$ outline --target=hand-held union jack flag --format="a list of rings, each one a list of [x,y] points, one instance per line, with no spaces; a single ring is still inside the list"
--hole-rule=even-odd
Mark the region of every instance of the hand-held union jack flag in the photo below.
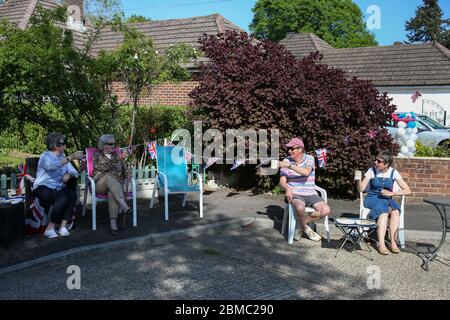
[[[157,152],[156,151],[156,147],[157,143],[156,141],[152,141],[147,143],[147,149],[149,153],[151,159],[156,159]]]
[[[26,165],[20,164],[19,163],[18,168],[19,174],[17,175],[18,181],[17,189],[16,191],[16,195],[20,195],[25,187],[25,179],[27,174],[26,171]]]
[[[322,148],[315,151],[316,153],[319,164],[319,167],[324,167],[326,166],[327,156],[327,150],[326,148]]]

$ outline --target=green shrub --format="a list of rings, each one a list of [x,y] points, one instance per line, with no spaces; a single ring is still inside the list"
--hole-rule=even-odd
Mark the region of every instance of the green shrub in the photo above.
[[[135,138],[133,144],[142,144],[147,141],[165,138],[170,138],[172,132],[179,128],[192,129],[192,124],[187,120],[186,113],[186,107],[182,106],[171,106],[154,105],[139,108],[137,119],[137,128]],[[49,131],[45,128],[37,124],[29,122],[23,122],[13,119],[0,135],[0,149],[5,157],[13,150],[26,153],[39,154],[45,150],[45,139]],[[97,132],[91,133],[85,132],[84,140],[91,141],[89,146],[95,146],[100,135],[108,133],[115,135],[118,146],[128,146],[129,129],[131,121],[131,114],[132,108],[129,106],[120,106],[116,109],[103,113],[101,118],[96,119]],[[140,146],[134,156],[134,162],[140,161],[143,152],[146,152],[144,146]],[[77,148],[70,144],[71,140],[71,133],[68,127],[66,132],[60,132],[68,136],[69,144],[67,152],[72,152]],[[3,166],[14,165],[20,160],[14,161],[9,157],[3,159]],[[82,149],[89,145],[81,145]],[[156,133],[151,133],[153,128]]]
[[[429,146],[425,146],[419,142],[417,142],[416,145],[416,149],[415,156],[418,157],[450,157],[450,150],[448,145],[439,146],[434,148]]]

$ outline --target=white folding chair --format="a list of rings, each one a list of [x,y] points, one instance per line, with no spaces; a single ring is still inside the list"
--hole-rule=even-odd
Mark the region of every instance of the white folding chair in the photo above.
[[[293,241],[296,227],[297,218],[292,205],[288,203],[285,208],[283,219],[282,230],[281,232],[284,237],[287,228],[288,234],[287,232],[288,243],[292,245]],[[315,190],[319,193],[322,199],[327,203],[327,193],[325,189],[315,186]],[[324,219],[325,230],[326,230],[327,241],[330,242],[330,234],[328,217],[327,215]],[[308,214],[316,211],[313,207],[306,207],[304,211]]]
[[[400,209],[400,220],[398,234],[398,239],[402,248],[405,248],[405,233],[404,220],[405,212],[404,208],[405,202],[405,196],[401,196]],[[364,207],[364,192],[360,192],[360,211],[359,215],[360,219],[366,219],[370,213],[370,209]],[[394,182],[394,191],[398,191],[401,190],[397,182]]]

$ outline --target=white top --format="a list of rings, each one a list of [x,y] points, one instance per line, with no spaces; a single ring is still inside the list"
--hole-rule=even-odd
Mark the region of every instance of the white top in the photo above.
[[[382,178],[390,178],[392,173],[392,170],[395,170],[393,175],[393,179],[397,182],[400,178],[401,180],[401,176],[397,170],[396,170],[391,167],[384,173],[375,168],[373,169],[375,169],[377,173],[377,177]],[[374,172],[371,167],[364,175],[370,179],[374,178],[375,177]]]
[[[105,154],[106,157],[111,160],[112,159],[112,155],[110,154]]]

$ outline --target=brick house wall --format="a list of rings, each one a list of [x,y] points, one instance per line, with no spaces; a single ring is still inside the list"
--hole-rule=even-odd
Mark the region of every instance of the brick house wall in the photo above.
[[[423,158],[419,157],[410,159],[402,158],[395,158],[395,164],[397,169],[408,184],[412,192],[411,196],[407,196],[407,202],[421,202],[424,197],[450,197],[450,158]]]
[[[150,94],[144,91],[144,92],[141,96],[139,104],[143,106],[156,104],[174,106],[185,106],[189,105],[190,99],[188,95],[192,90],[198,86],[198,81],[184,81],[186,82],[174,83],[166,83],[153,87]],[[130,97],[125,85],[121,82],[114,82],[111,84],[112,94],[118,96],[118,103],[131,103]]]

